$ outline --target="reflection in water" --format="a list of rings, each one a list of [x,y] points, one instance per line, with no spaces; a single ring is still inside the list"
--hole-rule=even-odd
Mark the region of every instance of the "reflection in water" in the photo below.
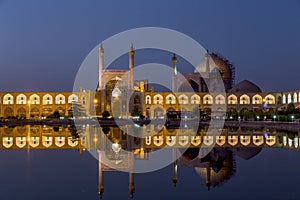
[[[224,148],[213,148],[209,154],[203,158],[199,158],[197,153],[194,158],[190,156],[198,149],[188,149],[175,163],[175,175],[177,170],[178,166],[186,167],[186,166],[190,167],[194,167],[199,176],[204,179],[209,190],[211,186],[214,187],[219,186],[227,180],[229,180],[231,176],[235,174],[235,162],[232,150]],[[172,181],[176,187],[177,179],[176,175]]]
[[[183,130],[175,129],[168,129],[164,127],[146,126],[141,128],[129,127],[122,127],[122,129],[115,127],[106,127],[100,128],[87,125],[79,127],[69,126],[65,127],[61,126],[54,127],[48,126],[32,126],[0,127],[0,149],[4,150],[17,149],[78,149],[80,153],[87,148],[99,161],[98,165],[99,177],[98,193],[101,197],[104,192],[104,173],[117,170],[126,171],[129,173],[129,191],[132,198],[135,190],[134,181],[134,171],[136,163],[140,161],[145,162],[151,162],[151,153],[163,148],[170,149],[173,153],[173,177],[169,177],[171,178],[175,187],[179,180],[178,175],[178,168],[185,167],[193,167],[199,176],[205,180],[208,189],[222,185],[227,181],[235,174],[236,170],[235,156],[247,160],[259,154],[262,148],[282,148],[299,149],[299,136],[298,132],[277,132],[277,130],[229,128],[224,129],[220,136],[207,133],[205,128],[197,130],[188,128]],[[201,155],[200,147],[209,150],[208,155]],[[209,147],[214,147],[211,151]]]

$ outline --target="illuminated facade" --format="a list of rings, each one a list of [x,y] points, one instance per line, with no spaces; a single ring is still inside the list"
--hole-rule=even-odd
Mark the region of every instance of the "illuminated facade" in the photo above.
[[[159,118],[164,116],[167,111],[192,111],[195,107],[208,112],[211,108],[212,104],[220,105],[218,109],[224,109],[224,105],[228,106],[226,111],[239,112],[248,110],[253,111],[258,111],[273,113],[279,109],[283,109],[289,103],[295,103],[297,107],[300,103],[300,91],[284,92],[262,92],[260,88],[249,81],[245,80],[234,86],[235,69],[229,61],[217,54],[213,53],[206,53],[204,61],[196,68],[194,73],[187,73],[179,76],[177,72],[177,59],[175,54],[172,58],[173,70],[172,88],[174,92],[164,92],[154,91],[153,88],[149,90],[147,81],[134,81],[134,50],[132,46],[129,51],[129,70],[104,70],[104,47],[99,48],[99,84],[98,91],[102,92],[100,96],[101,108],[98,113],[100,113],[106,110],[110,111],[114,117],[123,117],[130,114],[135,110],[149,118]],[[212,94],[208,93],[207,84],[216,72],[220,72],[222,83],[223,81],[226,93],[224,94]],[[126,93],[122,94],[120,87],[113,84],[107,84],[117,80],[126,89],[132,91],[132,95],[128,97]],[[122,101],[119,97],[123,95],[126,99]],[[118,111],[113,110],[115,104]]]
[[[114,118],[126,118],[132,115],[143,115],[149,118],[161,118],[169,111],[191,111],[197,108],[209,113],[213,104],[217,106],[217,110],[224,110],[226,107],[228,112],[255,111],[267,112],[271,114],[277,110],[284,109],[290,103],[294,103],[297,108],[300,104],[300,90],[285,92],[262,92],[259,87],[249,81],[245,80],[234,86],[234,68],[229,61],[214,53],[207,53],[203,62],[196,68],[194,73],[187,73],[180,76],[177,73],[177,59],[175,54],[172,58],[173,70],[172,88],[174,92],[163,92],[155,91],[154,88],[149,89],[147,80],[134,80],[134,58],[135,52],[133,46],[129,49],[129,70],[119,70],[105,69],[104,58],[104,49],[101,45],[99,49],[99,78],[97,91],[83,90],[82,89],[78,92],[0,92],[0,117],[6,118],[11,117],[42,118],[51,115],[56,111],[60,112],[60,116],[72,116],[72,109],[74,104],[82,106],[86,111],[85,115],[90,116],[100,115],[105,110],[109,111]],[[221,80],[224,84],[226,93],[222,94],[215,93],[209,94],[206,84],[216,72],[220,72],[221,76]]]
[[[8,92],[0,92],[1,99],[0,104],[0,117],[6,118],[11,117],[37,118],[46,117],[52,115],[55,111],[59,112],[60,116],[71,116],[73,106],[79,104],[87,111],[86,115],[92,115],[90,111],[93,104],[93,97],[91,100],[91,91],[86,91],[81,89],[79,92]]]

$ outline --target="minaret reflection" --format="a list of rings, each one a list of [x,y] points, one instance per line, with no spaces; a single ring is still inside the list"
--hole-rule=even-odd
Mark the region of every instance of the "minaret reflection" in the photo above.
[[[105,186],[104,173],[114,171],[123,171],[128,172],[128,191],[131,197],[134,195],[136,186],[134,176],[134,165],[138,159],[147,162],[151,162],[151,153],[162,148],[168,148],[172,150],[174,163],[170,163],[173,173],[173,177],[169,177],[175,186],[178,184],[186,184],[180,182],[180,168],[189,167],[194,168],[198,176],[204,180],[208,189],[220,186],[225,183],[235,175],[236,169],[236,158],[248,160],[259,154],[263,148],[286,148],[296,150],[300,150],[299,143],[300,139],[299,132],[287,131],[283,131],[279,132],[275,130],[242,128],[225,128],[220,136],[207,133],[207,129],[205,127],[197,129],[187,127],[185,130],[173,129],[168,129],[164,127],[152,125],[140,127],[135,126],[113,127],[96,127],[88,125],[80,126],[32,126],[0,127],[0,150],[22,149],[29,151],[33,149],[77,149],[81,152],[86,149],[98,160],[98,193],[101,198],[104,194]],[[206,156],[201,156],[201,150],[208,148],[209,152]]]
[[[292,139],[287,138],[289,134],[276,132],[272,130],[261,130],[228,129],[224,129],[223,133],[219,136],[215,135],[207,135],[207,129],[199,129],[195,136],[194,129],[187,129],[180,132],[176,129],[170,129],[152,126],[143,127],[139,129],[142,133],[131,127],[122,128],[114,127],[105,127],[95,130],[101,142],[95,147],[100,155],[99,160],[99,195],[103,196],[104,188],[103,176],[105,172],[120,170],[128,172],[129,178],[128,188],[130,196],[133,197],[135,191],[134,172],[134,160],[141,159],[147,161],[152,151],[161,148],[169,148],[173,149],[173,157],[179,159],[174,159],[172,183],[176,186],[180,178],[178,171],[180,167],[193,167],[200,178],[205,179],[205,184],[208,189],[221,186],[233,177],[236,171],[236,156],[246,160],[250,159],[260,153],[262,148],[271,147],[283,148],[282,147],[298,149],[299,138],[296,132]],[[205,157],[199,156],[200,147],[205,148],[210,147],[206,145],[216,145]],[[152,131],[156,131],[157,134],[151,135]],[[144,134],[142,138],[140,134]]]
[[[178,171],[178,167],[177,162],[174,162],[173,167],[174,171],[173,176],[173,181],[174,187],[176,187],[178,180],[178,176],[177,175]]]

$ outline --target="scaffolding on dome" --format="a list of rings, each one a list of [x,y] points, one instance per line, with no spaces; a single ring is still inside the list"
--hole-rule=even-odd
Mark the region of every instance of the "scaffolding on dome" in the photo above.
[[[226,83],[230,85],[230,88],[234,87],[235,83],[235,66],[227,59],[219,53],[213,52],[211,52],[210,55],[214,61],[220,71],[221,74],[225,84],[227,84]]]

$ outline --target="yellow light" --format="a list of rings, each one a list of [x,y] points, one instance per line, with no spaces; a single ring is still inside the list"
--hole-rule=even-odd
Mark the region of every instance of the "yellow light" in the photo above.
[[[28,100],[28,104],[31,104],[31,102],[32,101]]]
[[[263,102],[266,102],[266,99],[264,97]]]
[[[95,104],[99,102],[98,101],[97,99],[94,99],[94,102]]]

